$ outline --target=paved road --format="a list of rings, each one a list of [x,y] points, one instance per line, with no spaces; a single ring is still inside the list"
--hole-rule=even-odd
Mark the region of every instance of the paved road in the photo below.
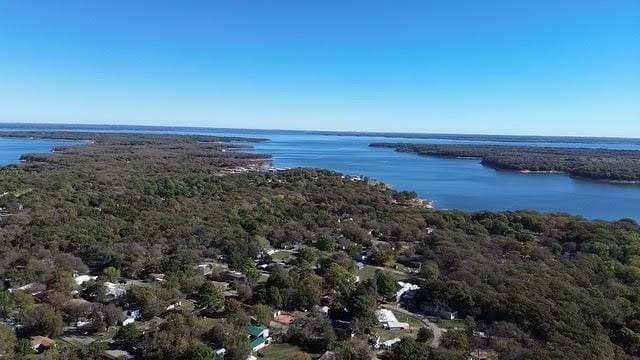
[[[440,345],[440,341],[442,336],[442,330],[434,323],[430,321],[425,317],[421,314],[413,313],[398,306],[391,305],[385,304],[381,304],[381,307],[391,310],[393,310],[403,314],[411,317],[419,321],[432,330],[434,336],[431,342],[430,347],[437,347]]]

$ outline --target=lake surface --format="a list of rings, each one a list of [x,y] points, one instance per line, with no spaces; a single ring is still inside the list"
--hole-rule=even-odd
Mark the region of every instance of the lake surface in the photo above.
[[[595,139],[591,141],[561,142],[553,138],[514,142],[510,139],[486,141],[467,137],[461,140],[448,138],[440,139],[435,136],[428,138],[402,138],[371,136],[348,136],[286,131],[236,130],[174,128],[169,129],[125,128],[109,127],[99,128],[63,127],[62,130],[175,133],[268,138],[270,142],[255,144],[253,152],[272,154],[272,165],[279,168],[302,167],[325,168],[352,175],[361,175],[388,183],[395,189],[416,191],[421,197],[433,200],[435,207],[443,209],[478,210],[506,210],[529,209],[548,212],[564,212],[581,215],[591,219],[602,219],[615,220],[622,218],[632,218],[640,222],[640,185],[624,185],[576,179],[560,174],[524,174],[516,172],[498,171],[481,165],[479,160],[437,158],[396,152],[391,149],[367,147],[371,142],[384,142],[518,145],[602,148],[640,150],[640,141]],[[0,164],[15,162],[24,152],[46,152],[54,146],[60,146],[61,141],[0,139]],[[57,130],[48,127],[41,130]],[[5,144],[11,148],[5,152]],[[0,130],[12,130],[7,127]]]
[[[79,144],[80,142],[62,140],[34,139],[24,139],[0,138],[0,165],[5,165],[18,163],[22,154],[29,153],[44,153],[52,151],[55,147]]]

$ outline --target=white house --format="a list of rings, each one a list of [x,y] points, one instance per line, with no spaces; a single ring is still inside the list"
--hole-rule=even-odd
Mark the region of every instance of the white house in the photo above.
[[[391,321],[389,322],[388,322],[384,325],[387,330],[393,331],[397,331],[408,330],[410,326],[409,327],[409,323],[403,322]]]
[[[97,278],[97,276],[83,275],[74,275],[74,281],[78,287],[79,286],[80,286],[86,282],[94,280],[98,279]]]
[[[376,319],[377,317],[378,322],[382,324],[384,328],[393,331],[399,331],[409,329],[409,324],[405,322],[399,322],[393,312],[387,309],[380,309],[375,311]]]
[[[397,322],[397,319],[391,310],[385,309],[380,309],[375,311],[376,319],[377,317],[378,322],[383,323],[383,324],[389,322]]]
[[[401,339],[399,338],[396,338],[383,342],[380,344],[380,348],[389,350],[390,349],[397,343],[401,341]]]
[[[123,284],[108,282],[104,282],[103,286],[105,287],[106,294],[109,295],[113,296],[117,298],[122,296],[125,294],[126,290],[125,286]]]
[[[397,291],[396,296],[396,302],[399,302],[404,294],[407,293],[414,292],[421,288],[417,285],[415,285],[410,283],[399,281],[398,284],[401,288]]]
[[[140,317],[140,310],[129,310],[123,312],[121,318],[121,322],[122,326],[124,326],[136,322],[134,321]]]

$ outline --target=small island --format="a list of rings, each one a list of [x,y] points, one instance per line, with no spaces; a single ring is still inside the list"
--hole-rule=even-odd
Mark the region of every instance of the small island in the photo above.
[[[640,183],[640,151],[578,148],[518,146],[455,144],[420,144],[398,143],[371,143],[370,147],[392,148],[397,151],[415,153],[420,155],[463,158],[479,158],[483,165],[496,169],[511,170],[525,172],[554,173],[566,173],[573,176],[594,180],[601,180],[620,183]]]

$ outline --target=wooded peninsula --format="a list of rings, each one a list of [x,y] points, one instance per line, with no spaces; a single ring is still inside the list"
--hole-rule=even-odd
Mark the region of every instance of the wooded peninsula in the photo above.
[[[425,208],[412,192],[396,192],[382,184],[329,171],[306,169],[275,171],[269,167],[267,156],[242,153],[235,142],[250,140],[195,136],[123,134],[15,133],[11,136],[81,139],[86,143],[56,149],[54,153],[25,155],[23,164],[0,167],[0,356],[12,359],[100,359],[104,358],[245,360],[251,354],[268,359],[370,359],[374,354],[382,360],[445,359],[627,359],[640,357],[640,225],[627,218],[616,222],[590,221],[575,216],[524,211],[498,213],[445,211]],[[606,151],[594,150],[603,163],[637,164],[631,154],[607,160]],[[481,147],[442,153],[457,156],[477,155]],[[570,160],[542,149],[538,159]]]
[[[392,148],[397,151],[415,153],[420,155],[465,158],[479,158],[483,165],[498,169],[528,172],[563,172],[573,176],[590,179],[617,182],[636,183],[640,182],[640,151],[578,148],[490,145],[440,144],[376,143],[371,143],[370,147],[379,147]]]

